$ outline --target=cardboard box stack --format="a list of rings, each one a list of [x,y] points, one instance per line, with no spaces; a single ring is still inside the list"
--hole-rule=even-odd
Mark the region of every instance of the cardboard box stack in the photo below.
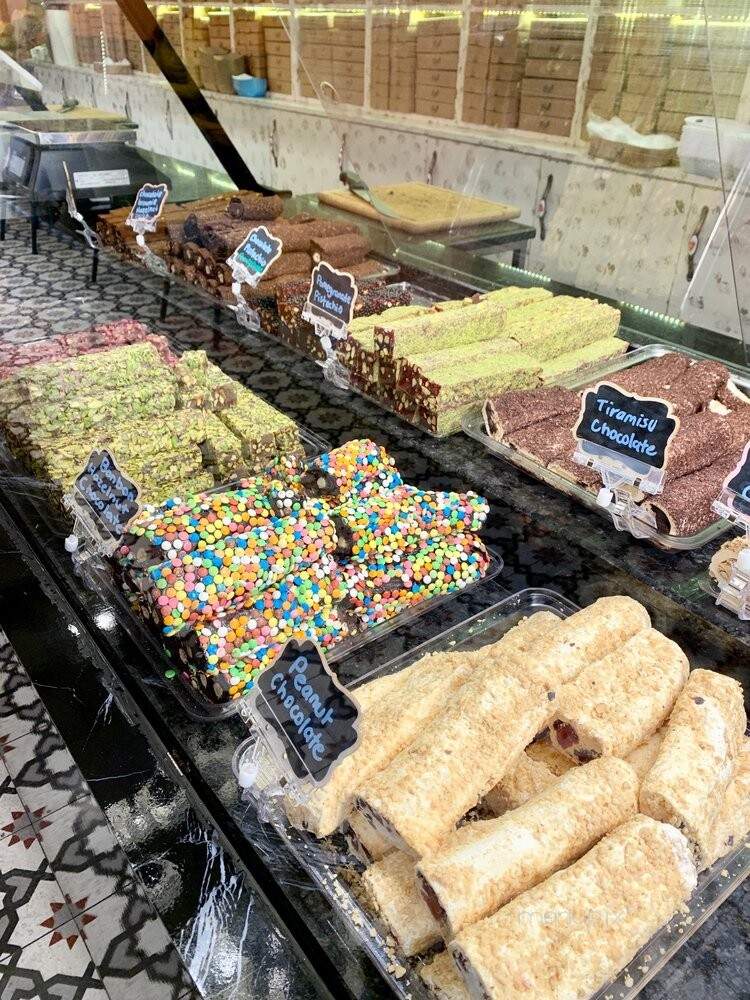
[[[71,6],[72,26],[75,39],[77,55],[80,65],[90,65],[102,59],[100,34],[102,29],[101,12],[99,8],[88,9],[85,5],[78,5]]]
[[[659,131],[679,137],[686,116],[707,115],[732,119],[736,117],[741,93],[750,59],[750,29],[742,25],[725,25],[715,24],[707,30],[705,25],[696,26],[672,25],[670,32],[670,52],[668,60],[667,85],[662,108],[657,121]]]
[[[385,110],[389,109],[391,68],[391,30],[393,18],[386,15],[373,14],[370,78],[370,102],[373,109]]]
[[[560,136],[570,135],[586,25],[585,19],[574,20],[540,16],[531,22],[527,58],[525,63],[519,119],[519,128],[531,131]]]
[[[183,8],[182,12],[183,24],[184,52],[184,62],[199,86],[204,86],[200,64],[200,54],[209,44],[209,25],[207,17],[197,17],[194,8]]]
[[[332,82],[333,69],[334,33],[329,25],[328,15],[307,15],[300,19],[300,56],[299,75],[300,91],[302,96],[314,98],[318,96],[321,84],[325,81]]]
[[[520,30],[517,16],[495,17],[491,48],[489,55],[484,122],[488,125],[497,128],[513,128],[518,126],[520,88],[524,73],[527,49],[527,39]]]
[[[291,81],[291,48],[289,32],[289,17],[286,15],[263,18],[263,30],[267,64],[267,75],[269,90],[278,93],[290,94],[292,90]]]
[[[439,15],[418,22],[416,37],[416,58],[417,72],[416,81],[415,112],[429,117],[451,119],[455,118],[455,110],[460,37],[460,17],[451,14],[444,16]]]
[[[340,14],[333,15],[332,40],[331,82],[335,88],[340,103],[362,106],[364,101],[365,35],[365,14]]]
[[[246,71],[254,76],[264,78],[268,75],[262,18],[256,18],[255,10],[238,8],[234,11],[235,39],[234,50],[244,57]]]
[[[390,37],[390,73],[388,107],[390,111],[401,113],[413,113],[415,109],[415,96],[417,73],[417,29],[409,25],[408,14],[402,14],[392,19]]]

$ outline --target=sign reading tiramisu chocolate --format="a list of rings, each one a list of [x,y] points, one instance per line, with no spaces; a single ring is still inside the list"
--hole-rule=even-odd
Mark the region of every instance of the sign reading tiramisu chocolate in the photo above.
[[[352,319],[354,307],[358,292],[356,282],[351,274],[338,270],[321,260],[313,269],[309,291],[303,312],[303,319],[312,323],[324,333],[339,338],[345,337],[347,328]]]
[[[573,431],[581,451],[595,463],[615,459],[640,477],[652,470],[665,471],[670,445],[679,426],[679,420],[674,414],[670,403],[662,399],[645,397],[625,392],[614,383],[601,382],[583,393],[579,419]]]
[[[290,639],[274,664],[261,673],[252,696],[256,718],[269,736],[281,745],[285,758],[296,780],[311,780],[317,785],[324,784],[338,762],[355,749],[359,740],[358,725],[359,705],[336,679],[317,645],[308,641],[301,643]]]
[[[228,259],[227,264],[232,270],[233,280],[241,282],[246,282],[254,285],[265,275],[273,263],[281,256],[283,248],[282,240],[273,236],[265,226],[261,225],[252,229]]]
[[[163,210],[168,193],[168,188],[165,183],[155,184],[146,183],[139,190],[127,219],[127,223],[136,231],[152,231]]]
[[[138,487],[119,469],[113,455],[107,450],[93,450],[83,470],[75,480],[74,495],[78,501],[82,501],[91,514],[95,525],[105,538],[120,538],[124,533],[128,525],[140,509]]]

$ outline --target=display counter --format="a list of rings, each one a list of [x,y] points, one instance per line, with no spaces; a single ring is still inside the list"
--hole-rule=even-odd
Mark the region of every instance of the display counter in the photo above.
[[[241,328],[223,314],[219,326],[211,326],[212,308],[183,288],[180,293],[181,309],[172,311],[163,323],[158,320],[162,279],[106,259],[102,268],[101,289],[88,290],[88,304],[96,313],[132,311],[168,337],[172,350],[202,349],[225,372],[335,447],[357,437],[374,439],[392,454],[404,479],[427,489],[475,489],[490,500],[490,513],[482,537],[504,559],[502,572],[353,653],[343,663],[351,676],[383,664],[525,588],[546,588],[582,607],[604,595],[628,595],[643,603],[657,629],[678,642],[694,666],[708,667],[747,684],[750,655],[745,625],[717,606],[707,590],[707,566],[717,542],[693,552],[669,553],[615,531],[606,521],[478,448],[461,434],[440,440],[425,434],[363,398],[323,380],[314,362]],[[47,651],[75,624],[112,670],[152,741],[169,756],[238,862],[254,879],[329,991],[338,997],[391,995],[360,939],[284,850],[272,830],[260,822],[252,804],[241,799],[231,760],[248,733],[239,716],[209,723],[192,720],[175,694],[175,680],[156,668],[144,645],[133,638],[120,608],[78,576],[62,542],[70,527],[44,516],[35,484],[4,477],[0,485],[6,527],[37,581],[24,577],[26,592],[39,601],[63,594],[75,617],[52,615],[40,642]],[[740,912],[748,889],[741,886],[639,994],[644,997],[699,1000],[708,992],[739,996],[742,981]],[[34,647],[29,607],[5,595],[1,622],[26,651]],[[56,262],[69,258],[79,281],[87,272],[88,258],[79,246],[51,236]],[[77,725],[78,707],[59,703],[59,725]],[[40,685],[49,682],[49,667],[36,649]],[[16,266],[31,264],[13,234]],[[413,277],[428,285],[434,279],[414,267]],[[9,289],[9,299],[18,300],[24,280]],[[294,986],[289,996],[307,995],[303,986]],[[124,777],[136,794],[140,781]],[[460,283],[448,290],[459,295]]]

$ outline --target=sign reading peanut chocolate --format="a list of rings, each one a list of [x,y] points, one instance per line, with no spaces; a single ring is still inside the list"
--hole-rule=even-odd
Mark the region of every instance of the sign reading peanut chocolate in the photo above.
[[[358,726],[359,708],[357,703],[333,675],[320,649],[310,641],[300,643],[290,639],[273,665],[262,672],[250,697],[254,699],[254,714],[266,731],[266,735],[279,741],[295,779],[311,779],[317,786],[326,782],[336,764],[356,747],[359,739]]]

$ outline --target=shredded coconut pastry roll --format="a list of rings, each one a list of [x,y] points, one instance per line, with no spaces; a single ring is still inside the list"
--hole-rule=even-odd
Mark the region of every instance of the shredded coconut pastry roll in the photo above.
[[[433,916],[441,925],[447,942],[466,927],[493,913],[515,896],[541,882],[554,872],[576,860],[607,833],[636,814],[639,782],[633,770],[625,761],[610,757],[597,760],[569,771],[524,805],[499,818],[469,824],[458,829],[445,840],[438,852],[419,861],[417,873],[424,898]]]
[[[712,829],[718,816],[742,746],[746,724],[742,688],[737,681],[710,670],[696,669],[691,673],[670,717],[663,742],[652,768],[645,777],[640,790],[641,812],[677,827],[689,840],[699,869],[705,866],[709,856]]]
[[[652,735],[667,719],[688,677],[689,665],[687,658],[678,645],[653,628],[637,633],[611,654],[584,668],[574,681],[560,690],[550,736],[553,745],[579,763],[605,755],[625,756]]]
[[[394,850],[394,845],[390,840],[377,832],[364,820],[360,813],[355,810],[349,815],[346,836],[351,853],[366,865],[380,860],[387,854]]]
[[[636,772],[641,783],[645,776],[652,767],[660,749],[666,732],[666,727],[662,727],[647,740],[628,754],[625,759]]]
[[[422,897],[417,883],[414,860],[401,852],[394,851],[365,871],[362,877],[363,884],[373,902],[375,908],[384,920],[403,954],[408,957],[418,954],[441,940],[441,929]]]
[[[528,688],[514,678],[484,671],[462,688],[439,717],[382,771],[363,783],[356,797],[356,806],[370,824],[400,848],[417,857],[434,851],[462,817],[485,796],[548,719],[550,700],[555,695],[538,687]]]
[[[632,636],[650,626],[649,614],[644,607],[629,597],[618,596],[601,598],[562,621],[549,633],[538,640],[525,656],[516,658],[507,665],[506,672],[511,673],[527,683],[538,683],[553,691],[573,680],[584,667],[616,650]]]
[[[534,796],[553,783],[563,774],[575,766],[574,762],[550,744],[548,738],[544,737],[530,744],[520,756],[517,762],[508,770],[503,778],[487,795],[484,800],[485,806],[497,816],[522,805]]]
[[[439,954],[432,960],[420,969],[420,976],[427,987],[438,1000],[471,1000],[464,981],[450,953],[446,951]]]
[[[745,738],[743,747],[738,760],[734,776],[729,785],[716,820],[711,831],[704,860],[704,867],[708,867],[738,846],[750,831],[750,738]]]
[[[689,846],[684,836],[672,827],[639,814],[609,834],[578,861],[511,901],[494,915],[464,930],[449,947],[473,997],[489,1000],[586,1000],[620,972],[657,930],[674,915],[696,886],[696,873]]]

